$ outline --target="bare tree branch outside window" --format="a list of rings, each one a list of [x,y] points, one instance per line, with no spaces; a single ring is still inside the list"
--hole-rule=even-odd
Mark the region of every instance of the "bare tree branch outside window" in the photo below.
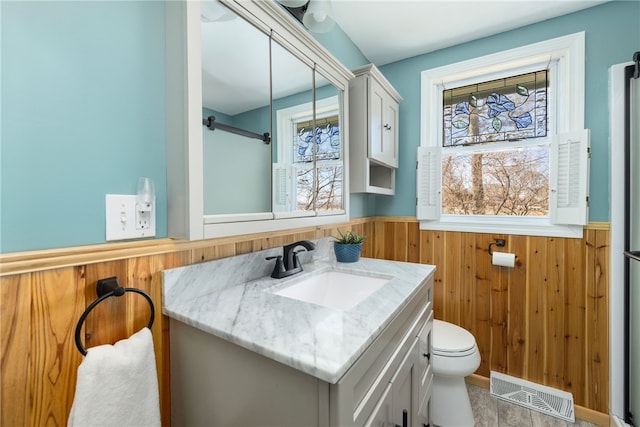
[[[549,216],[549,150],[546,145],[514,150],[450,156],[443,158],[442,189],[442,210],[443,214],[470,215],[533,216]],[[481,188],[482,200],[478,195],[477,188]]]

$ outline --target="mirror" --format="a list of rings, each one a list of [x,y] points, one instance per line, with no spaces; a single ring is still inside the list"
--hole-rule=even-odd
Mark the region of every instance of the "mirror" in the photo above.
[[[202,63],[202,107],[204,119],[211,119],[209,125],[203,129],[204,215],[211,215],[266,212],[271,212],[270,181],[271,148],[261,140],[228,130],[237,129],[258,135],[270,132],[269,108],[270,104],[269,37],[225,7],[216,2],[202,2],[201,39]],[[248,197],[238,197],[239,193]]]
[[[308,86],[301,80],[298,93],[273,100],[273,129],[277,129],[274,151],[273,182],[273,210],[276,218],[294,216],[317,215],[318,211],[327,212],[342,210],[342,147],[340,129],[340,106],[338,89],[318,73],[296,59],[297,63],[276,62],[276,59],[287,58],[285,48],[275,44],[272,48],[273,56],[272,73],[274,84],[274,94],[279,86],[276,82],[283,82],[283,76],[297,75],[305,76],[305,68],[312,72]]]
[[[291,54],[279,44],[272,43],[272,73],[274,97],[273,102],[272,128],[275,132],[273,152],[273,210],[276,217],[283,217],[290,213],[294,215],[314,214],[313,199],[313,184],[315,180],[314,169],[308,165],[312,160],[310,149],[302,161],[295,163],[299,137],[297,123],[301,122],[310,123],[313,118],[313,69]],[[296,83],[292,84],[291,78],[297,79]]]
[[[341,119],[341,91],[314,69],[313,61],[293,54],[294,49],[284,40],[278,40],[254,26],[217,1],[202,1],[201,22],[204,212],[207,222],[231,222],[247,220],[298,217],[344,213],[342,188],[343,148],[340,129]]]
[[[343,184],[344,146],[342,141],[341,102],[340,91],[324,77],[316,73],[315,83],[316,91],[316,113],[315,130],[317,145],[315,166],[317,173],[317,187],[315,201],[315,209],[320,214],[329,214],[335,211],[340,211],[344,209]]]

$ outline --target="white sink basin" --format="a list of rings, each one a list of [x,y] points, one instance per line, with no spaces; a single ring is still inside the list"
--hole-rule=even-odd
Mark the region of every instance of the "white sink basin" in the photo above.
[[[274,292],[274,294],[331,308],[343,310],[348,310],[354,307],[391,280],[389,277],[379,276],[375,277],[337,271],[328,271],[311,275],[281,290]]]

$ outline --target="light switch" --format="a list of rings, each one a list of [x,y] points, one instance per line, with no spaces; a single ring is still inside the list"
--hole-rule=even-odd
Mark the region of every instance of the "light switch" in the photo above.
[[[139,223],[140,218],[136,208],[137,204],[137,195],[117,195],[107,194],[105,198],[106,214],[106,240],[109,241],[151,237],[155,236],[155,208],[149,212],[143,213],[144,219],[144,227],[141,227]]]

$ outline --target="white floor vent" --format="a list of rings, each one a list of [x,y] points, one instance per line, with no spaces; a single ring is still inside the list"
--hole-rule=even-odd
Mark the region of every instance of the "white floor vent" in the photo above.
[[[574,403],[572,394],[568,392],[563,391],[517,378],[497,372],[491,371],[490,382],[490,393],[497,398],[513,403],[568,421],[575,422]]]

